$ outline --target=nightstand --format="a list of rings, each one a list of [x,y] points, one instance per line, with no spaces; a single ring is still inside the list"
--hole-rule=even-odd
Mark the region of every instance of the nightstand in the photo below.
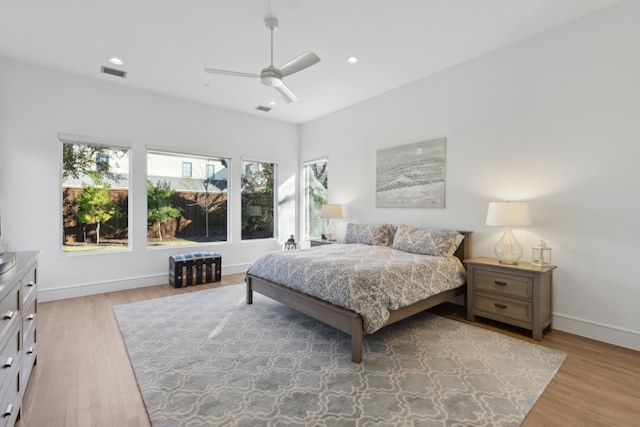
[[[500,264],[497,259],[487,258],[474,258],[463,261],[467,267],[467,319],[474,322],[476,316],[492,319],[531,330],[533,339],[540,341],[545,327],[551,327],[552,313],[552,273],[556,266],[538,266],[527,263],[520,263],[516,265],[510,265]]]
[[[336,240],[335,241],[323,240],[317,240],[311,239],[310,242],[310,247],[319,246],[331,244],[337,244],[342,242]]]

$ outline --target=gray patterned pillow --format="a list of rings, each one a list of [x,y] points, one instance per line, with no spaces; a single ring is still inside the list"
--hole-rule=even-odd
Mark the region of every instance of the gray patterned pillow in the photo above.
[[[346,229],[343,243],[357,243],[382,246],[390,246],[393,226],[386,224],[373,225],[365,224],[360,224],[348,223]]]
[[[392,247],[399,250],[412,253],[437,256],[447,256],[459,233],[452,230],[426,229],[421,229],[403,226],[399,226],[396,232]]]

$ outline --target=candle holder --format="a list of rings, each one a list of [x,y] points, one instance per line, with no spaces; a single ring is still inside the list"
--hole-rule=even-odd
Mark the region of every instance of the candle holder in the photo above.
[[[546,266],[551,265],[551,247],[547,246],[546,242],[545,243],[542,239],[537,245],[532,247],[532,260],[531,264],[539,266]]]

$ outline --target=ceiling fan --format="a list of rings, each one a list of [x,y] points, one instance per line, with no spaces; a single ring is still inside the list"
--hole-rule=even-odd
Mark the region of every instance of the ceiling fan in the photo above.
[[[271,61],[269,66],[263,69],[260,74],[255,74],[208,68],[203,69],[208,73],[235,76],[243,77],[260,78],[264,85],[275,88],[281,95],[287,103],[296,102],[298,99],[295,94],[289,89],[285,85],[282,78],[305,69],[319,62],[320,58],[312,51],[308,51],[298,56],[277,69],[273,64],[273,34],[278,29],[279,21],[275,16],[267,16],[265,19],[265,25],[270,30],[271,40]]]

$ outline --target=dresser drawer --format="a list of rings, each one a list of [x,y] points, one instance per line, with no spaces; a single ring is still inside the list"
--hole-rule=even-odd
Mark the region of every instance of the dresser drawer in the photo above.
[[[10,292],[0,303],[0,342],[3,342],[2,338],[8,331],[16,320],[20,317],[18,300],[19,296],[18,288],[17,286],[10,291]]]
[[[2,385],[2,388],[0,394],[0,427],[13,426],[17,420],[18,414],[20,410],[21,401],[20,384],[19,386],[20,376],[20,369],[15,366],[10,371],[9,376]]]
[[[9,375],[19,363],[20,350],[21,346],[20,344],[21,336],[19,327],[14,327],[8,334],[5,347],[0,352],[0,385],[4,385]]]
[[[25,335],[24,344],[22,352],[22,358],[23,368],[21,380],[22,381],[21,388],[22,391],[26,390],[31,373],[32,370],[36,361],[37,354],[36,350],[37,330],[38,329],[34,328],[29,335]]]
[[[526,277],[487,270],[477,269],[475,273],[475,289],[479,290],[495,292],[507,296],[512,296],[524,298],[532,298],[532,278]]]
[[[523,322],[530,323],[532,322],[532,303],[516,299],[506,297],[502,297],[487,293],[481,292],[476,292],[474,300],[474,309],[486,313],[490,313]]]
[[[33,299],[28,306],[24,307],[22,314],[23,322],[23,336],[25,337],[31,334],[35,328],[37,315],[37,299]]]
[[[37,265],[35,265],[26,273],[21,282],[21,290],[22,306],[26,305],[33,296],[37,294]]]

